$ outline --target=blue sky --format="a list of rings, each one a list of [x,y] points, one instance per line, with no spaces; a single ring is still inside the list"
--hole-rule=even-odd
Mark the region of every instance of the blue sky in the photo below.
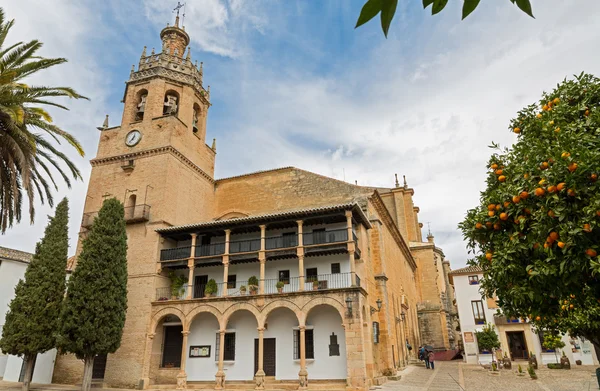
[[[464,266],[468,255],[456,226],[468,208],[476,206],[483,184],[491,140],[509,146],[516,138],[507,129],[511,116],[567,76],[584,71],[599,74],[600,58],[596,50],[599,37],[600,2],[585,0],[532,0],[536,20],[529,18],[507,0],[486,1],[465,21],[460,21],[460,1],[455,0],[438,16],[422,9],[420,0],[401,0],[388,39],[384,38],[377,19],[354,31],[354,25],[364,0],[187,0],[185,26],[191,38],[192,58],[204,62],[204,84],[211,86],[212,107],[209,112],[207,139],[217,138],[217,177],[290,165],[362,185],[393,187],[394,173],[407,176],[409,185],[415,189],[415,202],[421,209],[420,220],[431,223],[432,232],[454,267]],[[90,170],[88,160],[94,157],[99,135],[95,129],[109,113],[112,125],[120,123],[123,88],[132,64],[136,64],[144,46],[160,48],[159,31],[174,19],[174,5],[163,0],[91,2],[24,0],[3,5],[9,18],[16,18],[12,41],[38,38],[45,43],[43,55],[68,57],[69,63],[41,76],[47,84],[72,86],[93,100],[69,103],[71,112],[53,112],[57,124],[74,133],[85,144],[86,158],[75,157],[86,180],[56,195],[69,197],[72,209],[71,237],[74,250]],[[50,208],[40,206],[35,224],[21,223],[0,238],[0,244],[31,252],[42,234]]]

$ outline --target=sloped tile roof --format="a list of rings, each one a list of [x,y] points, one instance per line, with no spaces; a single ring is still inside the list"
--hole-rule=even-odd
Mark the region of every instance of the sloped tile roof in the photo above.
[[[10,260],[27,263],[31,261],[33,254],[17,250],[4,247],[0,247],[0,259]]]
[[[483,273],[483,270],[478,266],[469,266],[459,269],[453,270],[448,274],[455,275],[461,274],[476,273]]]

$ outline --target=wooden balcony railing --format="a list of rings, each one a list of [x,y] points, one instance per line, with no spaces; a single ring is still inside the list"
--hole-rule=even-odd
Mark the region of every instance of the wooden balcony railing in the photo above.
[[[124,208],[124,218],[126,223],[130,224],[142,222],[149,221],[150,213],[150,205],[142,204]],[[94,219],[98,216],[98,211],[83,213],[81,226],[85,228],[90,228],[93,223]]]

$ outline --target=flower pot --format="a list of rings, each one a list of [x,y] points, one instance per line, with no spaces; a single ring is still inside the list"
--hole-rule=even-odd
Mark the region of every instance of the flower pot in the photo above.
[[[282,293],[283,292],[283,288],[277,288],[278,293]]]
[[[562,356],[560,360],[560,363],[563,369],[571,369],[570,361],[569,361],[568,357],[564,356]]]
[[[538,368],[537,357],[535,355],[531,355],[528,361],[530,366],[532,366],[536,371]]]
[[[504,369],[510,369],[512,368],[512,364],[510,358],[506,357],[504,357],[502,361]]]

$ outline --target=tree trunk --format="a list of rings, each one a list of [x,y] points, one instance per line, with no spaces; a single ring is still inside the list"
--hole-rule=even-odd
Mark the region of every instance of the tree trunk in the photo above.
[[[82,391],[89,391],[91,387],[92,373],[94,360],[95,356],[91,355],[93,356],[86,356],[84,359],[84,370],[82,384]]]
[[[38,354],[32,354],[24,356],[25,366],[25,371],[23,380],[22,391],[29,391],[33,374],[35,363]]]

